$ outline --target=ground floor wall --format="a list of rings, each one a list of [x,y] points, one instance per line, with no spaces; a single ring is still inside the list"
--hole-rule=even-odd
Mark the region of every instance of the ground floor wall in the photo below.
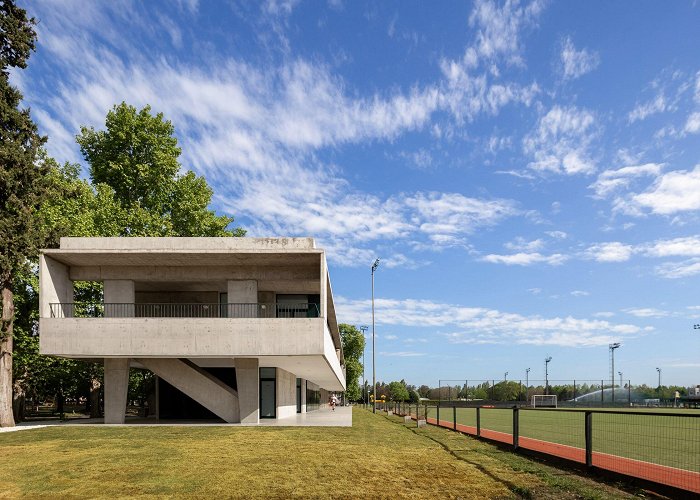
[[[200,367],[190,359],[160,358],[143,359],[105,358],[105,423],[124,423],[128,390],[128,365],[142,369],[146,366],[154,367],[156,378],[153,397],[154,407],[148,411],[159,419],[222,419],[227,422],[238,422],[246,424],[258,424],[261,416],[261,403],[264,398],[267,406],[274,404],[274,419],[284,419],[293,417],[298,413],[304,413],[326,407],[332,393],[307,380],[299,378],[293,373],[278,367],[260,367],[256,358],[239,358],[227,361],[227,367]],[[270,393],[261,393],[263,386],[267,392],[274,388],[274,403],[269,399]],[[260,375],[264,370],[266,383],[262,384]],[[222,400],[230,400],[232,404],[226,403],[222,411]],[[274,384],[270,384],[270,373],[274,378]]]

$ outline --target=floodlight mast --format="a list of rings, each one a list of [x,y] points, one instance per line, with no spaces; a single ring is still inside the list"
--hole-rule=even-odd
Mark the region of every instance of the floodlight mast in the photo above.
[[[363,385],[362,392],[363,402],[366,409],[367,399],[366,379],[365,374],[365,354],[366,348],[363,347]],[[361,325],[360,329],[363,335],[363,341],[365,338],[366,332],[368,329],[368,325]]]
[[[375,348],[375,318],[374,295],[374,275],[379,265],[380,260],[378,257],[373,263],[371,267],[372,301],[372,354],[373,376],[373,413],[376,413],[376,371]]]
[[[657,367],[656,366],[656,370],[658,373],[658,389],[659,399],[661,395],[661,374],[662,372],[661,368]]]
[[[529,367],[525,369],[526,373],[526,389],[525,393],[526,399],[525,397],[526,402],[528,401],[529,391],[529,373],[531,369]]]
[[[620,347],[621,347],[621,343],[618,342],[609,344],[610,361],[611,365],[610,367],[611,385],[612,394],[611,394],[613,406],[615,401],[614,396],[614,390],[615,392],[614,383],[614,376],[615,372],[614,365],[614,351]]]
[[[551,362],[552,358],[553,357],[549,356],[545,358],[545,395],[548,395],[548,363]]]

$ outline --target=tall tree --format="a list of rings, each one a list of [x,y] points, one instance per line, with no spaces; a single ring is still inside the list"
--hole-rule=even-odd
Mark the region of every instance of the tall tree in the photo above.
[[[108,112],[104,130],[82,127],[77,139],[84,157],[89,164],[89,172],[94,186],[108,186],[114,193],[114,198],[126,212],[127,217],[120,233],[111,236],[240,236],[246,234],[241,228],[227,229],[233,221],[232,217],[216,215],[209,207],[213,192],[203,177],[197,177],[193,172],[180,173],[182,168],[179,162],[180,150],[172,123],[164,118],[163,113],[152,114],[150,105],[138,110],[133,106],[121,102]]]
[[[346,369],[346,391],[347,399],[351,401],[356,401],[360,399],[362,394],[359,382],[359,378],[363,370],[363,366],[360,360],[364,351],[365,345],[365,339],[362,333],[355,326],[347,324],[340,324],[339,327],[342,343]]]
[[[0,427],[13,426],[12,391],[13,324],[15,313],[13,291],[13,276],[26,268],[43,243],[44,237],[35,217],[35,212],[47,195],[46,166],[36,162],[37,153],[45,138],[40,136],[28,109],[20,109],[22,94],[9,83],[9,71],[26,68],[27,61],[36,44],[35,19],[27,17],[26,11],[18,7],[11,0],[0,0],[0,289],[2,297],[2,310],[0,322]]]

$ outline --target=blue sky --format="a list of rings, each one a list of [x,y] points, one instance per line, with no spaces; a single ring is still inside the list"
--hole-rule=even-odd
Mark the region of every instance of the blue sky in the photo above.
[[[339,321],[370,325],[370,264],[376,256],[383,260],[376,276],[378,379],[436,385],[439,379],[524,378],[525,368],[532,368],[530,380],[544,377],[544,357],[551,355],[550,379],[607,379],[609,342],[621,342],[615,367],[635,383],[657,384],[656,366],[663,369],[663,383],[700,384],[700,336],[691,326],[700,320],[700,36],[700,9],[695,2],[360,2],[336,1],[180,2],[25,2],[38,21],[39,46],[26,71],[13,75],[48,141],[48,151],[60,161],[82,161],[74,139],[81,125],[103,126],[105,114],[114,103],[149,104],[173,121],[183,150],[182,166],[206,177],[215,192],[215,210],[234,215],[251,236],[314,236],[328,250]]]

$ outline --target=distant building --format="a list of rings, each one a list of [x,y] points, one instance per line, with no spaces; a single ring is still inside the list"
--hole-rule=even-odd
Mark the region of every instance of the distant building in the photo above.
[[[40,257],[40,349],[42,354],[104,362],[104,393],[105,423],[124,423],[130,367],[144,368],[156,374],[155,409],[158,416],[175,418],[218,417],[227,422],[258,423],[260,418],[283,418],[315,409],[327,402],[330,392],[346,390],[344,360],[325,254],[311,238],[62,238],[58,249],[43,250]],[[104,284],[104,301],[91,304],[75,303],[73,281],[98,281]]]

